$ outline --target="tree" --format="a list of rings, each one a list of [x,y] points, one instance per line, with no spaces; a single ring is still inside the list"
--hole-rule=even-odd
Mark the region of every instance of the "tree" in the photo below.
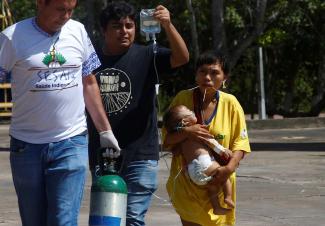
[[[266,47],[267,79],[267,108],[269,114],[281,114],[287,117],[302,116],[316,116],[324,109],[324,94],[325,90],[324,81],[324,25],[319,21],[324,21],[324,2],[317,0],[301,1],[275,1],[259,0],[255,3],[251,1],[232,1],[212,0],[211,5],[213,48],[227,52],[234,75],[244,74],[246,77],[238,76],[231,82],[236,85],[231,91],[236,93],[240,100],[249,106],[249,111],[256,109],[256,95],[255,76],[250,75],[256,72],[252,69],[257,66],[255,62],[256,57],[253,49],[259,45]]]
[[[253,113],[257,112],[256,85],[256,48],[261,45],[264,49],[267,114],[271,115],[276,114],[281,114],[287,117],[302,116],[313,116],[324,110],[325,74],[325,2],[321,0],[298,0],[294,1],[284,0],[210,0],[186,0],[186,4],[173,0],[166,0],[162,3],[170,10],[173,23],[182,35],[189,48],[192,57],[190,63],[176,72],[174,76],[170,76],[166,79],[161,76],[162,89],[166,100],[175,95],[178,90],[194,86],[194,71],[195,59],[199,52],[209,49],[216,49],[221,50],[228,54],[232,71],[231,82],[228,91],[236,95],[247,113]],[[84,23],[92,39],[96,46],[101,46],[102,40],[98,20],[99,13],[108,1],[102,0],[79,1],[79,5],[75,11],[74,18]],[[35,1],[19,0],[10,3],[16,21],[35,15]],[[153,8],[162,2],[158,0],[129,0],[139,10],[143,8]],[[161,32],[158,36],[158,44],[167,46],[165,34]],[[137,41],[146,42],[142,36],[137,36]],[[168,101],[164,101],[167,105]]]
[[[26,18],[34,16],[36,11],[36,6],[35,2],[37,1],[24,0],[21,0],[17,1],[11,1],[10,6],[11,10],[12,9],[13,16],[17,22],[18,21],[19,21]]]
[[[274,25],[269,27],[259,41],[265,48],[268,62],[267,67],[267,72],[269,76],[267,87],[268,93],[268,106],[270,114],[281,114],[287,117],[308,116],[317,116],[324,108],[324,92],[325,88],[324,77],[324,57],[325,49],[324,24],[325,2],[318,0],[312,0],[308,1],[298,1],[294,2],[288,1],[282,1],[276,5],[278,11],[280,11],[279,16]]]
[[[195,63],[198,58],[200,49],[199,51],[198,36],[196,25],[196,18],[192,3],[192,0],[186,0],[187,8],[189,13],[189,17],[191,22],[190,24],[191,28],[191,35],[192,47],[194,54],[194,61]]]

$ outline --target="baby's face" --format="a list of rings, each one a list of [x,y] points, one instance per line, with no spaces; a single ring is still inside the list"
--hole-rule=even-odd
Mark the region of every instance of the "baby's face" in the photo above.
[[[183,116],[183,120],[182,118],[183,123],[185,126],[189,126],[193,125],[197,123],[197,119],[194,112],[186,108],[182,111]]]

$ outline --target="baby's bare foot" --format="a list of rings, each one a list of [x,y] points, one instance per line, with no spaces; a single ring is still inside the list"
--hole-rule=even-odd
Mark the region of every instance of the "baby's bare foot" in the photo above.
[[[230,208],[234,208],[235,206],[235,205],[231,198],[228,198],[224,199],[224,201]]]
[[[216,215],[225,215],[230,212],[230,209],[226,209],[221,207],[217,208],[214,208],[213,213]]]

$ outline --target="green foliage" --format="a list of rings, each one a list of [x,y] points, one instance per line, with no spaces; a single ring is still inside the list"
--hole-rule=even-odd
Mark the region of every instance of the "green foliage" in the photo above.
[[[246,113],[252,113],[256,112],[257,107],[257,103],[256,74],[256,52],[254,49],[250,49],[241,59],[237,66],[233,69],[231,73],[227,90],[231,93],[235,95],[244,108]]]
[[[282,12],[275,25],[267,29],[259,41],[265,48],[268,58],[266,74],[271,74],[273,81],[268,84],[267,88],[271,93],[268,99],[272,98],[273,102],[268,108],[275,112],[280,112],[285,115],[291,116],[308,114],[312,109],[312,99],[317,93],[317,77],[319,73],[322,56],[325,52],[324,43],[324,27],[322,20],[324,13],[324,4],[319,1],[298,1],[295,3],[287,3],[286,7],[281,9]],[[292,101],[287,103],[289,96],[292,96]]]
[[[283,43],[288,36],[288,35],[285,30],[284,30],[277,28],[270,28],[270,29],[260,36],[258,40],[258,44],[263,47],[266,47]]]
[[[233,69],[228,91],[236,95],[247,113],[253,113],[257,112],[257,80],[256,76],[257,68],[257,45],[262,46],[264,51],[266,103],[266,108],[269,114],[282,114],[290,116],[309,112],[314,108],[311,104],[314,96],[322,89],[315,88],[320,85],[319,78],[323,57],[325,53],[325,0],[278,0],[276,1],[268,1],[265,20],[265,29],[258,39],[247,49]],[[224,23],[226,32],[227,44],[236,48],[242,37],[247,37],[254,28],[256,12],[256,1],[246,0],[226,0],[224,8]],[[156,0],[130,0],[129,2],[135,5],[138,11],[142,8],[153,8],[160,4],[166,6],[171,13],[172,22],[181,34],[192,53],[190,22],[189,13],[185,1],[167,0],[162,1]],[[195,86],[193,58],[190,63],[179,70],[172,76],[161,76],[161,93],[159,97],[162,111],[167,107],[170,100],[179,90]],[[212,49],[211,2],[207,0],[192,0],[196,18],[200,51]],[[86,1],[79,1],[78,7],[74,13],[74,18],[86,24],[89,14],[94,16],[94,30],[88,31],[92,35],[94,43],[98,46],[102,46],[102,39],[98,23],[98,18],[105,1],[101,0],[92,0],[95,12],[89,12],[86,5]],[[25,0],[17,0],[9,3],[16,21],[35,15],[35,1]],[[158,35],[158,44],[168,46],[164,32]],[[136,41],[145,42],[144,38],[138,35]]]
[[[12,13],[15,20],[15,21],[19,21],[30,17],[34,16],[36,11],[36,6],[35,2],[37,1],[25,0],[15,0],[10,3],[10,8]]]
[[[245,27],[244,21],[242,17],[238,11],[238,9],[234,6],[236,5],[231,5],[226,7],[225,19],[227,22],[227,24],[233,26],[234,28],[241,29]]]
[[[298,98],[299,98],[296,103],[295,109],[299,112],[307,112],[311,110],[311,108],[310,104],[312,100],[313,92],[313,88],[311,85],[312,79],[309,78],[309,74],[308,70],[304,67],[301,67],[297,73],[297,76],[294,82],[294,96]],[[299,97],[303,97],[305,98],[300,98]]]

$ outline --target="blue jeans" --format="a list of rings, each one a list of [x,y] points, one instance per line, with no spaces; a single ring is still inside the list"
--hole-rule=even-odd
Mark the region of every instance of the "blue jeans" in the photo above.
[[[19,209],[23,226],[78,226],[78,216],[82,199],[88,163],[88,148],[87,135],[79,135],[68,139],[57,142],[44,144],[33,144],[18,140],[12,137],[10,143],[10,161],[14,184],[18,199]]]
[[[147,211],[149,207],[151,200],[152,194],[156,191],[158,183],[157,179],[158,169],[158,160],[143,160],[139,161],[133,161],[129,162],[126,171],[121,175],[126,182],[128,191],[127,204],[127,211],[126,226],[145,226],[144,218]]]

